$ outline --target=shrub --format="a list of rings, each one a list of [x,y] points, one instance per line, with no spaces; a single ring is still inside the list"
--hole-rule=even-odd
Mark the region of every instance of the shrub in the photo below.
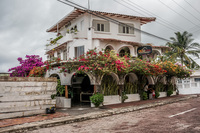
[[[155,98],[158,98],[160,95],[159,91],[155,91]]]
[[[123,104],[125,100],[129,98],[128,97],[124,91],[122,93],[122,102]]]
[[[94,94],[94,95],[90,97],[91,102],[96,106],[94,107],[99,107],[99,105],[103,103],[104,99],[104,98],[103,94],[98,93]]]
[[[44,65],[42,61],[42,58],[39,57],[39,55],[26,55],[26,58],[28,59],[22,60],[22,58],[18,58],[17,60],[19,61],[21,65],[16,67],[14,67],[8,70],[9,73],[11,70],[11,72],[10,76],[13,77],[27,77],[30,71],[35,67],[40,67]]]
[[[148,99],[147,92],[143,92],[143,100],[147,100]]]
[[[61,98],[64,94],[65,90],[65,86],[63,85],[61,85],[60,79],[57,79],[57,88],[56,86],[57,93],[56,94],[52,94],[51,97],[53,100],[55,97],[56,96],[60,96]]]
[[[167,91],[167,96],[171,96],[173,93],[173,89],[172,91],[171,89]]]
[[[173,88],[174,88],[172,84],[171,83],[168,85],[167,92],[167,96],[171,96],[173,93]]]

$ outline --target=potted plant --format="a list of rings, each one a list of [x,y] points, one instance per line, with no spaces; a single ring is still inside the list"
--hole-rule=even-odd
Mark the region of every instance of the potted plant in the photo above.
[[[117,81],[114,81],[110,79],[108,78],[110,77],[105,77],[107,78],[103,79],[101,87],[101,89],[104,95],[104,103],[102,104],[106,105],[115,104],[121,103],[121,98],[118,94],[119,87],[118,86],[116,82]]]
[[[128,96],[128,98],[125,102],[139,101],[140,100],[140,96],[138,92],[138,83],[136,80],[134,83],[128,82],[125,83],[124,88],[125,93],[126,91],[126,96]]]
[[[98,107],[103,103],[104,99],[103,94],[97,93],[95,94],[90,97],[91,103],[92,103],[96,106],[94,107]]]
[[[56,108],[71,108],[71,98],[68,98],[64,97],[65,93],[64,95],[65,90],[65,86],[63,84],[62,86],[59,78],[57,81],[57,88],[56,86],[57,93],[53,95],[52,94],[52,98],[56,97]]]

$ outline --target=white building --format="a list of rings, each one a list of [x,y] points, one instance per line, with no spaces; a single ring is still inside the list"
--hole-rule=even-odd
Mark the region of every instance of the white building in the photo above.
[[[198,70],[194,72],[191,76],[192,77],[183,80],[179,80],[177,81],[177,85],[179,92],[179,94],[200,94],[200,71]]]
[[[59,57],[63,62],[71,58],[78,57],[84,54],[90,49],[98,48],[96,50],[108,49],[115,50],[120,56],[124,56],[125,53],[129,53],[129,55],[133,57],[137,57],[137,50],[138,46],[142,46],[141,41],[141,34],[140,30],[142,25],[150,22],[155,21],[156,18],[152,17],[143,17],[112,13],[95,11],[90,11],[90,12],[108,17],[118,21],[118,24],[114,23],[87,13],[87,11],[79,9],[75,9],[46,31],[48,32],[52,32],[63,35],[63,37],[57,41],[56,45],[51,45],[47,46],[47,59],[54,57]],[[54,69],[48,70],[45,77],[55,76],[59,77],[61,81],[61,85],[65,85],[67,89],[67,87],[73,88],[74,98],[75,102],[79,102],[83,100],[82,96],[91,95],[95,92],[96,88],[99,88],[100,84],[92,75],[87,75],[87,77],[82,76],[78,77],[73,76],[75,72],[71,72],[59,73],[59,69],[55,66]],[[111,74],[112,78],[116,80],[119,85],[123,85],[125,80],[126,76],[130,77],[129,79],[133,80],[137,80],[137,74],[131,73],[120,79],[117,74]],[[160,55],[169,48],[168,47],[160,46],[152,46],[153,51],[150,56],[154,58],[156,55]],[[153,85],[154,83],[153,79],[149,76],[147,79],[149,84]],[[86,101],[90,102],[88,97]]]
[[[83,54],[90,49],[94,49],[95,47],[99,50],[106,49],[113,49],[118,53],[123,56],[126,51],[133,57],[137,57],[137,47],[141,45],[141,32],[127,26],[133,27],[140,30],[142,25],[150,22],[155,21],[156,18],[146,17],[142,17],[127,15],[104,12],[94,11],[91,12],[97,13],[116,20],[120,22],[128,25],[129,26],[122,25],[117,24],[95,16],[90,14],[83,10],[75,9],[63,18],[50,28],[46,32],[51,32],[60,33],[63,37],[57,41],[56,45],[47,46],[47,59],[50,59],[52,57],[60,57],[62,61],[70,58],[77,57]],[[153,46],[153,53],[160,54],[167,49],[165,47]]]

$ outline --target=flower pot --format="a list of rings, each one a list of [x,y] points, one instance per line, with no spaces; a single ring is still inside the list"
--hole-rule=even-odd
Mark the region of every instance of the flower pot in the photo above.
[[[176,91],[173,91],[173,94],[170,96],[172,96],[176,95]]]
[[[159,92],[160,94],[159,98],[163,97],[167,97],[167,92]]]
[[[125,100],[125,102],[139,101],[140,101],[140,96],[137,92],[137,94],[126,94],[127,97],[128,95],[128,99]]]
[[[104,96],[104,100],[103,105],[105,105],[116,104],[121,103],[121,97],[118,95],[110,95],[108,96]]]
[[[95,106],[91,101],[91,107],[94,108]]]
[[[71,98],[60,97],[56,97],[56,108],[71,108]]]

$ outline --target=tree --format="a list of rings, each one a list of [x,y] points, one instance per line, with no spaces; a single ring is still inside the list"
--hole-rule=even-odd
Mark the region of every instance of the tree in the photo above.
[[[192,57],[196,57],[199,58],[200,48],[200,44],[198,43],[192,43],[194,39],[190,38],[192,37],[192,34],[187,32],[188,31],[184,31],[181,35],[180,31],[175,33],[176,37],[171,37],[172,42],[167,42],[169,43],[165,44],[171,48],[171,50],[165,54],[170,58],[175,58],[176,60],[180,60],[182,65],[184,64],[185,65],[190,68],[193,67],[191,68],[199,67],[199,66],[192,58]]]
[[[28,59],[22,60],[23,59],[19,57],[17,60],[19,61],[21,65],[16,67],[14,67],[8,70],[9,73],[11,70],[11,72],[10,76],[13,77],[26,77],[28,76],[30,71],[35,67],[40,67],[44,65],[42,61],[42,58],[39,57],[39,55],[26,55],[26,58]]]

